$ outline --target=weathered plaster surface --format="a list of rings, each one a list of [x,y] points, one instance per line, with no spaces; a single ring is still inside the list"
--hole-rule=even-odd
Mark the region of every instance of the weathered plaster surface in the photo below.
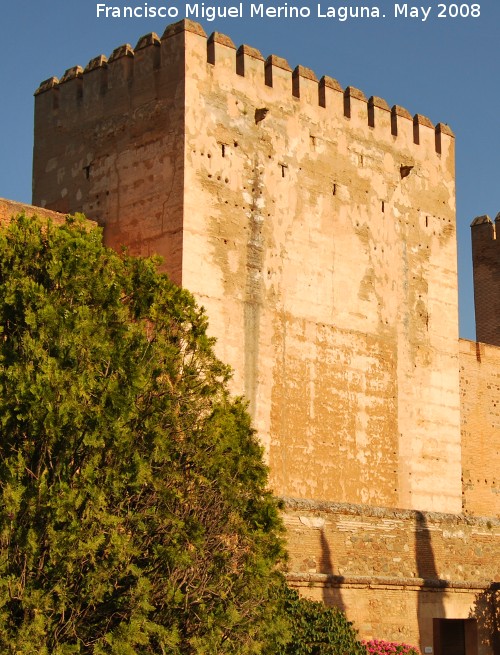
[[[360,92],[320,84],[306,68],[292,73],[285,61],[273,57],[264,64],[258,53],[240,52],[219,35],[212,39],[211,61],[207,66],[205,37],[190,32],[186,54],[186,188],[184,284],[195,291],[208,310],[213,331],[220,337],[220,354],[236,369],[235,390],[248,396],[254,420],[268,452],[273,489],[280,493],[312,498],[458,511],[461,505],[454,174],[453,137],[442,133],[441,153],[436,153],[436,132],[427,120],[389,112],[386,107],[371,106]]]

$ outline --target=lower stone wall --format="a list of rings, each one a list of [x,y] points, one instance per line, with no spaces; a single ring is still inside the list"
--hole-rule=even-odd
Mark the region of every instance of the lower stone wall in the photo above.
[[[376,638],[407,642],[418,646],[424,654],[432,651],[438,655],[439,647],[436,643],[436,621],[440,619],[463,619],[475,645],[467,649],[467,655],[497,655],[500,620],[500,521],[496,519],[389,509],[347,504],[325,503],[286,499],[284,513],[290,557],[288,571],[289,582],[304,595],[340,607],[354,623],[362,639]]]
[[[65,221],[65,216],[56,212],[27,204],[1,198],[0,199],[0,224],[6,224],[15,216],[24,213],[28,216],[36,215],[42,218],[49,218],[57,223],[61,223]]]

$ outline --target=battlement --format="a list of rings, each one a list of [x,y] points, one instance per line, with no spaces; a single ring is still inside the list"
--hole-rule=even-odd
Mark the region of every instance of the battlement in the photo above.
[[[500,230],[499,226],[500,222],[500,211],[496,217],[494,223],[488,215],[482,215],[475,218],[471,223],[471,235],[473,241],[494,242],[497,247],[500,248]]]
[[[363,92],[351,86],[344,89],[335,79],[325,76],[318,79],[313,71],[300,65],[292,69],[284,58],[271,54],[265,59],[257,49],[244,45],[237,48],[228,36],[215,32],[208,39],[201,25],[188,19],[167,26],[161,38],[155,32],[142,36],[133,49],[128,43],[114,49],[109,58],[103,55],[91,59],[85,67],[77,66],[67,69],[61,78],[52,77],[42,82],[35,93],[38,103],[55,113],[63,114],[66,125],[79,122],[85,112],[94,116],[111,112],[126,99],[132,109],[158,97],[163,85],[181,72],[186,56],[185,48],[193,47],[195,41],[186,39],[186,35],[199,37],[195,47],[205,49],[207,65],[224,68],[224,73],[245,78],[254,85],[268,87],[280,95],[280,101],[306,103],[323,110],[324,114],[335,114],[346,120],[356,121],[368,130],[377,130],[377,138],[393,143],[398,139],[405,139],[405,144],[426,145],[426,157],[432,149],[439,155],[449,148],[454,136],[449,126],[441,122],[435,125],[426,117],[418,113],[413,116],[401,106],[395,105],[391,108],[384,99],[374,96],[367,98]]]

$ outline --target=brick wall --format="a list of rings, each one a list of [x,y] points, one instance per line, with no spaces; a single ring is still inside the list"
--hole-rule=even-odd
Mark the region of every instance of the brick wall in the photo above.
[[[440,618],[473,619],[477,622],[480,654],[492,653],[493,621],[489,603],[500,587],[500,570],[498,566],[498,555],[500,547],[500,520],[446,514],[389,509],[337,503],[316,503],[288,499],[284,513],[290,557],[288,572],[290,581],[305,595],[341,607],[353,622],[363,638],[383,638],[410,642],[423,648],[433,646],[433,619]]]
[[[500,517],[500,351],[499,347],[464,340],[460,340],[460,379],[461,401],[462,457],[463,481],[463,510],[468,514]]]
[[[498,319],[500,312],[500,236],[498,229],[500,218],[500,213],[494,222],[486,215],[476,217],[471,224],[472,256],[473,261],[474,293],[476,328],[476,339],[481,342],[500,346],[500,323]]]

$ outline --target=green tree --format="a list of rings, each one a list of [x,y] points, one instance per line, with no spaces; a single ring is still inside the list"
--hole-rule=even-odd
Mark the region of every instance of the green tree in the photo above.
[[[277,503],[266,489],[267,473],[242,400],[231,399],[226,388],[230,370],[215,357],[205,315],[187,291],[177,288],[158,272],[155,260],[121,257],[102,246],[100,231],[75,218],[60,226],[20,216],[0,236],[0,653],[68,655],[76,652],[94,655],[256,653],[279,634],[282,626],[276,619],[276,564],[284,555]]]
[[[365,646],[358,640],[356,631],[343,612],[337,608],[326,607],[323,603],[300,597],[296,591],[284,585],[279,592],[281,601],[281,611],[289,622],[290,636],[275,648],[274,655],[368,655]]]

